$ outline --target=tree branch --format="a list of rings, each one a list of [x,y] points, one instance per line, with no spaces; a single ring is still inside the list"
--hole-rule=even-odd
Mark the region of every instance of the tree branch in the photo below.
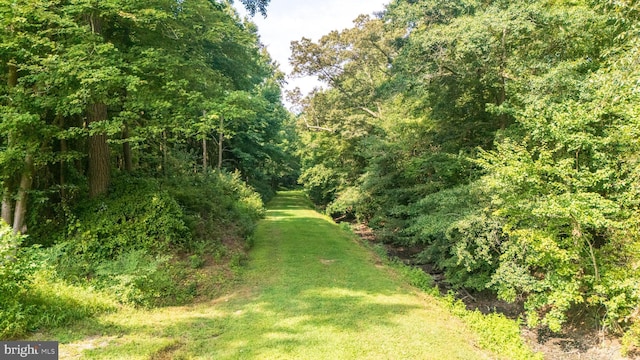
[[[359,109],[367,113],[375,118],[380,118],[379,113],[377,113],[363,106],[362,105]]]
[[[333,133],[334,131],[334,130],[329,128],[318,126],[310,125],[305,118],[304,121],[305,125],[308,129],[320,131],[325,131]]]
[[[449,67],[445,65],[441,65],[442,68],[448,71],[455,76],[459,76],[459,74],[455,71]]]

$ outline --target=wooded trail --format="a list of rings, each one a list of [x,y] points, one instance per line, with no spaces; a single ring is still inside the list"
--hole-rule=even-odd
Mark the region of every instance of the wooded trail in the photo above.
[[[190,306],[165,308],[146,311],[133,310],[128,314],[114,314],[101,319],[104,335],[65,344],[61,349],[64,353],[84,358],[116,359],[120,358],[139,359],[488,359],[496,357],[476,346],[477,338],[459,319],[451,315],[432,298],[406,285],[395,272],[356,239],[355,235],[315,211],[301,192],[285,192],[279,194],[269,205],[266,217],[257,227],[243,282],[234,293],[211,302]]]
[[[313,209],[301,192],[281,193],[270,203],[266,218],[260,223],[255,235],[255,246],[250,256],[248,281],[250,291],[231,305],[225,306],[229,322],[223,333],[209,344],[214,358],[311,359],[479,359],[492,357],[474,346],[474,335],[467,332],[461,322],[432,304],[427,296],[419,294],[405,285],[369,251],[356,242],[353,235]]]

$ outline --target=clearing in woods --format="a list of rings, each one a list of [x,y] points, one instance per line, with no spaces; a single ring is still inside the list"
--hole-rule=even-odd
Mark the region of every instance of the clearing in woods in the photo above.
[[[393,270],[382,264],[373,253],[355,241],[353,235],[315,211],[300,192],[285,192],[279,194],[269,205],[266,218],[260,222],[254,236],[255,244],[250,253],[242,284],[236,292],[215,301],[179,307],[169,307],[151,310],[124,310],[95,319],[95,325],[82,336],[70,328],[67,335],[56,333],[61,339],[61,358],[134,359],[490,359],[498,357],[476,346],[478,337],[432,298],[406,285]]]

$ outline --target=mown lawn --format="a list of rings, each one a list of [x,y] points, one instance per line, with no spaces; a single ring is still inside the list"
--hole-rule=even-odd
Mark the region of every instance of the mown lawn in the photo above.
[[[243,284],[233,293],[211,302],[182,307],[170,307],[146,311],[127,309],[40,336],[61,341],[61,358],[120,359],[491,359],[500,357],[478,347],[477,336],[458,318],[452,315],[434,299],[406,285],[394,271],[385,265],[371,252],[357,243],[351,234],[313,210],[300,192],[286,192],[278,195],[269,206],[267,217],[259,225],[254,236],[255,243],[246,267]]]

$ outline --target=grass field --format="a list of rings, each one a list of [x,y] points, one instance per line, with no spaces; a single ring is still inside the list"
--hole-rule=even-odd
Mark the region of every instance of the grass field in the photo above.
[[[61,359],[76,358],[103,359],[484,359],[505,358],[479,348],[477,335],[433,298],[406,285],[397,273],[356,241],[353,235],[315,211],[300,192],[280,193],[269,206],[267,216],[259,225],[254,235],[255,242],[244,271],[243,282],[233,293],[210,302],[180,307],[169,307],[152,310],[127,309],[38,336],[61,341]]]

